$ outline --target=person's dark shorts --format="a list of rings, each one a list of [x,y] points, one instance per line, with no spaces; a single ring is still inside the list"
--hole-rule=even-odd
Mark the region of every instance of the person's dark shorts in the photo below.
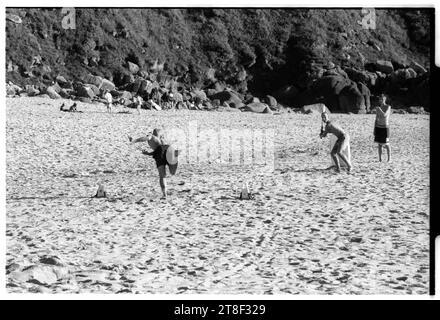
[[[374,132],[374,137],[375,135],[374,142],[384,144],[389,142],[389,128],[387,128],[375,127]]]
[[[154,150],[153,157],[156,163],[156,165],[157,167],[164,166],[168,164],[166,157],[166,153],[169,146],[167,145],[160,145]]]

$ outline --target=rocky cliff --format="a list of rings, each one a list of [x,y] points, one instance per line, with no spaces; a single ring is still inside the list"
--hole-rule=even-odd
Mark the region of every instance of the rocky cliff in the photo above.
[[[97,76],[134,95],[138,94],[142,81],[161,84],[171,79],[178,84],[175,89],[181,92],[196,88],[213,95],[229,87],[243,101],[252,97],[274,96],[281,103],[290,107],[300,107],[305,104],[324,102],[333,110],[357,112],[368,110],[371,96],[386,92],[397,107],[423,106],[429,110],[429,66],[433,9],[376,9],[372,22],[368,12],[357,9],[208,9],[197,8],[177,9],[75,9],[74,29],[66,29],[63,22],[68,14],[60,8],[8,8],[6,18],[6,79],[22,88],[44,92],[55,83],[63,87],[57,77],[73,84],[68,86],[78,97],[78,90],[74,83],[90,83],[90,76]],[[89,89],[99,95],[99,86]]]

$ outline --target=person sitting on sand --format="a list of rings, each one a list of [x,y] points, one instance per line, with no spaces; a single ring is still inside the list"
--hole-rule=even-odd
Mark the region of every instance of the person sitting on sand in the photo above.
[[[108,91],[110,90],[105,90],[104,93],[104,97],[106,101],[107,107],[107,111],[110,112],[111,112],[112,106],[113,98],[110,92]]]
[[[388,162],[390,162],[391,152],[389,142],[389,120],[391,112],[391,106],[386,104],[386,96],[381,94],[380,101],[380,105],[376,109],[376,117],[374,131],[374,142],[378,143],[378,149],[379,161],[382,162],[382,147],[384,146],[387,151]]]
[[[77,109],[77,104],[75,103],[69,108],[69,112],[78,112]]]
[[[328,133],[334,134],[338,138],[334,145],[331,151],[331,156],[336,166],[336,171],[340,173],[340,166],[339,161],[337,155],[341,158],[347,166],[348,173],[352,167],[349,159],[342,153],[349,147],[349,135],[341,128],[337,125],[329,121],[328,113],[324,112],[322,114],[322,120],[325,125],[320,134],[320,138],[326,137]]]
[[[143,142],[147,141],[150,147],[154,151],[150,152],[144,149],[142,152],[144,155],[148,155],[153,157],[156,163],[157,168],[159,173],[159,181],[161,189],[163,194],[163,198],[167,198],[166,170],[166,166],[168,166],[171,175],[175,175],[177,170],[178,163],[172,164],[168,163],[166,155],[167,151],[170,145],[165,143],[164,135],[161,129],[154,129],[153,134],[138,138],[133,140],[130,136],[129,139],[130,143]],[[177,156],[177,150],[176,153]]]

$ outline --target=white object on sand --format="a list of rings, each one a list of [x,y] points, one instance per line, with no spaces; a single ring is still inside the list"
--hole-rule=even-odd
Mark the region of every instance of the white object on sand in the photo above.
[[[250,194],[248,184],[247,182],[244,182],[242,186],[241,194],[240,195],[240,199],[244,199],[248,200],[249,198],[249,192]]]
[[[102,184],[98,184],[98,189],[95,195],[96,198],[103,198],[107,197],[107,194],[105,190],[103,185]]]
[[[331,134],[330,135],[330,142],[329,155],[331,152],[333,148],[333,147],[337,140],[337,138],[335,135]],[[350,162],[351,164],[351,155],[350,144],[349,144],[346,149],[342,152]],[[346,167],[346,165],[344,161],[341,161],[343,160],[339,158],[339,162],[341,167]],[[331,166],[335,166],[336,165],[333,159],[330,154],[330,156]]]
[[[171,165],[173,165],[177,163],[178,161],[178,150],[173,147],[175,146],[171,145],[170,145],[167,150],[166,155],[167,162]]]

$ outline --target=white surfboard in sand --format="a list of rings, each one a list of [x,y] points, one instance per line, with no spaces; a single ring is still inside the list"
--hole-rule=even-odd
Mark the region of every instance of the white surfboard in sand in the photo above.
[[[329,151],[331,166],[335,166],[335,163],[333,159],[330,155],[334,145],[336,143],[337,139],[337,138],[335,135],[331,134],[330,137],[330,142],[329,147],[330,145]],[[347,158],[350,162],[351,164],[351,154],[350,145],[348,145],[348,147],[342,152]],[[339,157],[339,162],[341,167],[346,167],[346,166],[345,162],[341,159]]]

